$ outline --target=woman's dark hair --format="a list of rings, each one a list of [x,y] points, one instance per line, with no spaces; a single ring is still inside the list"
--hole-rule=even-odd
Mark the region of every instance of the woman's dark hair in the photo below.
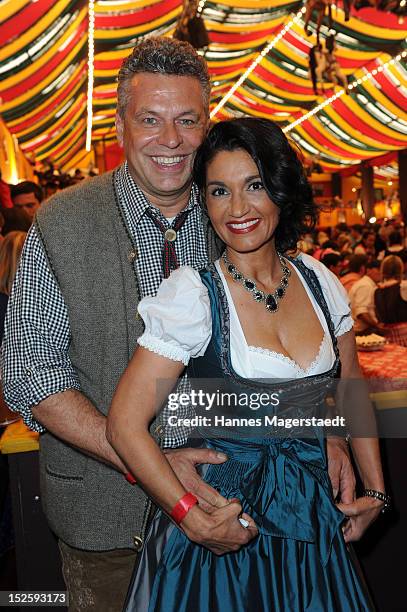
[[[200,191],[202,203],[205,209],[206,170],[209,163],[219,151],[234,151],[242,148],[250,155],[256,164],[264,187],[272,202],[280,208],[280,220],[275,233],[276,249],[281,252],[295,249],[302,234],[313,229],[317,218],[317,210],[313,201],[312,190],[304,171],[301,161],[282,131],[275,123],[266,119],[248,117],[219,122],[212,127],[196,154],[193,173],[195,181]]]

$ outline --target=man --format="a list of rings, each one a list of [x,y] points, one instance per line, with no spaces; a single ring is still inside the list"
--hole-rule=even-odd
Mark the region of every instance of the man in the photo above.
[[[215,253],[214,241],[200,210],[196,187],[190,184],[194,153],[204,137],[208,123],[210,83],[206,65],[190,45],[165,38],[149,38],[138,45],[119,71],[117,133],[125,151],[126,163],[118,169],[59,193],[41,208],[28,238],[11,300],[4,349],[3,379],[7,401],[35,430],[45,432],[41,437],[41,472],[44,508],[51,526],[60,539],[65,578],[69,590],[72,610],[121,610],[137,549],[142,548],[150,507],[142,491],[125,480],[126,468],[105,439],[105,419],[115,387],[144,328],[137,314],[137,299],[155,293],[163,277],[180,263],[202,268]],[[196,475],[195,463],[221,463],[227,458],[208,450],[181,449],[168,452],[167,457],[184,486],[199,497],[201,505],[209,513],[214,506],[222,507],[229,517],[222,526],[224,540],[244,544],[250,538],[237,520],[241,504],[227,502]],[[333,486],[351,500],[353,482],[348,463],[341,452],[329,456],[335,473]],[[184,431],[165,442],[174,446],[185,443]]]
[[[355,245],[354,252],[355,255],[366,255],[370,259],[374,259],[376,253],[375,248],[375,244],[376,236],[374,231],[369,230],[365,230],[362,235],[362,241]]]
[[[363,227],[361,224],[354,224],[353,226],[352,224],[350,231],[350,235],[352,243],[352,247],[354,248],[361,243],[362,239],[362,235]]]
[[[31,181],[25,181],[11,186],[11,196],[15,209],[24,210],[30,218],[31,222],[33,221],[35,214],[38,210],[43,199],[42,191],[38,184]]]
[[[340,281],[345,288],[349,295],[349,293],[353,285],[364,276],[366,268],[367,261],[367,257],[364,255],[353,255],[349,261],[348,268],[348,272],[341,277],[340,276]]]
[[[325,252],[321,259],[321,263],[322,263],[334,274],[339,278],[340,273],[341,269],[341,262],[342,260],[340,254],[330,249],[327,250],[330,252]]]
[[[374,294],[377,288],[377,283],[380,279],[380,264],[376,261],[366,262],[361,267],[359,271],[361,278],[355,282],[349,292],[349,296],[354,322],[355,333],[366,334],[377,331],[379,324],[376,316],[374,300]]]

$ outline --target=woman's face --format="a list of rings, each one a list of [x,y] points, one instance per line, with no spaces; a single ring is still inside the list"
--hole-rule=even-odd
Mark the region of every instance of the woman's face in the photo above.
[[[251,252],[258,249],[273,238],[279,219],[280,210],[270,199],[262,183],[257,166],[249,154],[244,149],[238,149],[234,151],[219,151],[207,166],[206,187],[206,200],[208,212],[214,229],[227,246],[238,252]]]

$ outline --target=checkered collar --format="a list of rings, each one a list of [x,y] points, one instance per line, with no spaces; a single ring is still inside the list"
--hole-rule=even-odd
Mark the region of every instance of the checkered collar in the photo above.
[[[120,193],[124,194],[126,205],[131,209],[129,211],[134,222],[138,223],[144,215],[148,208],[153,210],[159,216],[165,219],[161,212],[158,208],[150,203],[145,195],[134,180],[129,170],[127,161],[117,170],[116,177]],[[199,205],[199,192],[196,185],[192,184],[190,197],[186,209],[191,210]]]

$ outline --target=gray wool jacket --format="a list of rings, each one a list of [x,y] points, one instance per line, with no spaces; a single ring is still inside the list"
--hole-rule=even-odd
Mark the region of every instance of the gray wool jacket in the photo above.
[[[109,172],[59,193],[43,205],[36,216],[36,227],[48,258],[50,267],[58,282],[67,307],[71,331],[70,358],[79,378],[82,392],[102,414],[107,414],[116,385],[136,347],[136,340],[143,332],[143,322],[136,316],[139,297],[138,283],[134,259],[135,247],[119,207],[114,186],[113,173]],[[100,551],[121,548],[141,548],[151,504],[139,487],[130,485],[120,473],[106,465],[84,454],[47,432],[40,436],[41,493],[45,512],[51,527],[58,537],[70,546],[86,550]],[[214,237],[203,215],[208,243],[209,259],[215,258],[218,254]]]

